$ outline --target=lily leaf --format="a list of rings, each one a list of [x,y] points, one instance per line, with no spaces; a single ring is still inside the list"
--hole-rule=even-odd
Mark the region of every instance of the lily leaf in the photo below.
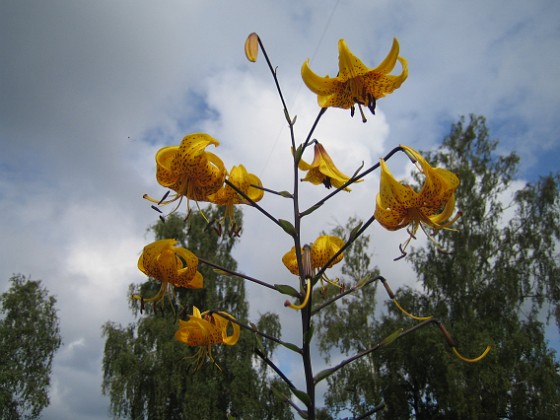
[[[303,146],[301,145],[299,145],[294,155],[296,162],[299,162],[301,159],[303,152]],[[293,147],[292,150],[293,152]]]
[[[319,372],[319,373],[315,375],[314,379],[314,383],[316,384],[322,380],[326,378],[336,371],[336,369],[334,368],[329,368]]]
[[[358,281],[355,287],[356,290],[360,289],[367,284],[370,280],[374,278],[374,273],[368,273],[368,274]]]
[[[388,336],[381,341],[380,346],[383,347],[387,346],[397,339],[399,337],[403,330],[403,328],[399,328],[399,329]]]
[[[306,215],[310,214],[322,206],[323,203],[321,203],[313,206],[304,211],[305,212],[300,213],[300,217],[306,216]]]
[[[279,284],[275,284],[274,286],[280,293],[288,295],[292,297],[298,298],[300,297],[300,293],[294,288],[292,286]]]
[[[301,349],[297,346],[295,344],[286,342],[282,342],[281,344],[285,347],[295,352],[300,353],[301,353]]]
[[[287,401],[288,399],[288,397],[276,386],[272,385],[271,388],[272,391],[277,398],[282,401]]]
[[[260,336],[256,333],[253,335],[256,343],[257,348],[264,354],[266,352]],[[257,327],[254,323],[250,323],[250,325],[254,331],[258,331]]]
[[[349,241],[351,241],[355,240],[359,231],[362,226],[363,222],[361,222],[356,226],[354,227],[350,233],[348,242]]]
[[[291,392],[306,405],[309,406],[311,402],[311,400],[308,394],[305,392],[295,388],[290,388]]]
[[[279,195],[286,198],[293,198],[293,196],[290,192],[283,190],[285,191],[282,191],[278,192]]]
[[[278,219],[278,222],[285,232],[294,237],[295,237],[296,233],[294,226],[288,221],[283,219]]]

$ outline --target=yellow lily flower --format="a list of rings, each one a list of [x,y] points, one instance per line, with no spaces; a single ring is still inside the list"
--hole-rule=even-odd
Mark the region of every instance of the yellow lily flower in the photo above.
[[[310,182],[315,185],[323,184],[327,188],[336,187],[334,188],[339,188],[347,182],[350,178],[341,172],[335,165],[331,158],[326,151],[322,144],[316,141],[314,148],[314,158],[312,163],[310,164],[301,159],[298,165],[299,169],[307,172],[306,176],[301,180]],[[347,186],[344,190],[351,191]]]
[[[367,106],[373,114],[375,110],[376,100],[385,96],[401,86],[408,76],[407,60],[399,56],[399,43],[395,37],[391,50],[381,64],[375,68],[369,68],[357,57],[350,51],[344,39],[340,39],[338,44],[339,54],[339,71],[337,76],[332,79],[328,76],[320,77],[309,68],[309,58],[303,64],[301,70],[303,81],[311,91],[318,95],[318,103],[321,108],[336,107],[346,109],[350,108],[354,114],[354,104],[358,104],[364,123],[365,119],[361,105]],[[401,63],[402,71],[400,75],[390,75],[396,64],[397,60]]]
[[[225,312],[220,312],[209,314],[209,310],[201,313],[199,309],[193,306],[193,314],[189,317],[188,321],[179,320],[179,328],[175,336],[177,340],[191,346],[200,347],[195,356],[195,370],[199,369],[207,356],[215,364],[210,347],[217,344],[234,345],[238,342],[240,334],[240,329],[239,325],[220,315],[221,314],[233,319],[233,317]],[[228,330],[230,322],[232,327],[232,331],[230,335]]]
[[[249,173],[243,165],[233,167],[228,176],[228,180],[251,199],[254,203],[261,200],[264,194],[263,190],[254,186],[262,187],[262,182],[256,175]],[[226,219],[233,220],[233,210],[235,204],[248,204],[250,203],[229,185],[223,185],[217,192],[208,197],[208,201],[226,207]]]
[[[434,168],[416,151],[409,147],[400,145],[404,151],[417,162],[417,166],[425,174],[425,180],[421,189],[418,193],[409,186],[399,182],[394,178],[383,159],[381,161],[380,191],[377,196],[376,203],[375,217],[382,226],[389,230],[397,230],[410,225],[410,234],[413,238],[419,227],[427,226],[433,229],[441,229],[446,228],[456,221],[460,214],[451,219],[455,206],[455,192],[459,185],[459,179],[454,173],[442,168]]]
[[[156,155],[156,177],[159,184],[176,192],[168,201],[155,200],[147,195],[143,196],[150,201],[164,205],[186,197],[198,201],[208,201],[208,196],[219,190],[223,185],[227,172],[221,159],[213,153],[204,151],[211,144],[218,147],[219,142],[208,134],[196,133],[185,136],[179,146],[170,146],[160,149]]]
[[[198,265],[198,258],[190,251],[184,248],[175,246],[177,241],[173,239],[165,239],[156,241],[144,247],[143,251],[138,261],[138,267],[140,271],[162,283],[161,287],[157,294],[150,298],[142,300],[145,302],[160,301],[165,297],[169,284],[179,287],[190,288],[203,288],[203,278],[200,272],[197,271]],[[133,299],[143,299],[138,295],[133,295]]]
[[[336,236],[324,235],[317,238],[311,246],[311,266],[313,270],[322,268],[342,247],[344,244],[344,240]],[[295,246],[282,257],[282,262],[291,273],[295,275],[300,275],[297,260]],[[341,261],[344,256],[342,252],[325,268],[330,268]]]

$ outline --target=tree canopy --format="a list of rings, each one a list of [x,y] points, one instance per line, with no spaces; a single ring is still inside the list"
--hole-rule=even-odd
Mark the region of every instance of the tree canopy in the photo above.
[[[412,263],[423,289],[404,288],[396,293],[400,304],[413,314],[431,315],[445,324],[465,355],[478,355],[487,344],[494,346],[488,356],[478,363],[466,363],[453,355],[438,328],[428,326],[398,340],[356,364],[350,371],[330,378],[326,399],[327,409],[334,414],[348,410],[358,417],[369,406],[383,400],[387,407],[379,416],[386,419],[489,418],[555,418],[560,406],[560,366],[545,338],[546,315],[560,319],[560,268],[558,255],[560,206],[560,175],[549,175],[516,191],[510,203],[507,199],[517,172],[518,157],[514,152],[501,157],[495,153],[499,142],[491,139],[483,116],[469,116],[456,122],[436,152],[423,154],[431,164],[442,166],[459,175],[461,184],[456,194],[457,206],[463,213],[455,229],[438,233],[426,247],[409,252],[407,259]],[[415,324],[390,303],[383,317],[376,316],[372,294],[339,301],[338,307],[326,312],[321,321],[320,347],[329,356],[335,350],[348,354],[369,347],[368,335],[358,332],[367,326],[375,337],[384,337]],[[355,259],[347,259],[345,263],[356,267]],[[370,261],[364,255],[357,262]]]
[[[0,366],[0,417],[5,419],[26,418],[38,418],[43,409],[50,403],[48,394],[53,356],[62,344],[59,328],[59,320],[56,309],[56,300],[38,280],[32,280],[20,274],[10,277],[10,288],[0,296],[0,354],[2,362]]]
[[[251,334],[242,333],[238,343],[232,347],[214,346],[213,353],[218,367],[207,361],[197,372],[193,366],[194,350],[174,338],[179,318],[185,315],[181,312],[184,307],[190,312],[193,305],[201,309],[223,310],[234,315],[239,320],[247,324],[248,310],[243,280],[218,273],[206,265],[198,267],[204,277],[204,288],[197,290],[176,288],[171,300],[160,303],[149,317],[140,314],[138,301],[130,301],[131,309],[138,319],[125,327],[107,322],[102,330],[106,339],[103,363],[103,392],[110,396],[112,413],[115,417],[180,419],[191,418],[253,418],[272,419],[293,418],[289,408],[271,397],[270,381],[254,359],[253,352],[255,341]],[[198,255],[211,255],[213,262],[232,270],[236,269],[236,263],[230,253],[236,241],[236,235],[217,235],[211,222],[223,216],[217,207],[209,207],[200,212],[194,212],[186,219],[174,213],[151,227],[156,239],[173,238]],[[278,316],[265,313],[259,322],[259,328],[265,331],[279,332]],[[152,295],[160,285],[151,279],[139,286],[131,285],[131,294],[138,291],[143,295]],[[241,212],[236,214],[238,230],[242,227]]]

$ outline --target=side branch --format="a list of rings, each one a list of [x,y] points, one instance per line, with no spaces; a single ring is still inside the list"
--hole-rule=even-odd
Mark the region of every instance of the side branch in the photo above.
[[[487,346],[483,353],[479,356],[472,359],[466,358],[458,352],[455,342],[442,322],[434,318],[430,318],[417,324],[409,329],[402,331],[398,331],[390,335],[372,347],[356,354],[341,362],[335,366],[319,373],[314,379],[315,384],[331,375],[348,364],[356,360],[382,348],[401,338],[414,332],[419,329],[431,324],[436,324],[445,338],[448,344],[451,348],[454,354],[460,359],[466,362],[472,363],[477,362],[484,358],[489,352],[491,349],[491,345]]]
[[[234,184],[232,183],[227,179],[226,178],[225,183],[225,184],[229,186],[233,189],[241,196],[246,200],[249,205],[255,208],[267,217],[276,224],[281,227],[282,227],[278,220],[273,216],[265,210]]]
[[[371,216],[367,221],[360,226],[357,230],[355,229],[352,231],[348,240],[327,262],[318,272],[315,276],[315,280],[320,279],[323,274],[333,261],[349,247],[375,220],[375,216]]]
[[[301,350],[295,347],[293,344],[285,342],[275,337],[257,330],[257,329],[243,323],[223,312],[215,310],[209,310],[208,312],[210,316],[215,313],[221,317],[231,322],[236,324],[242,328],[257,334],[264,338],[268,339],[277,343],[283,346],[292,350],[293,351],[301,354]]]
[[[380,163],[376,163],[371,167],[362,172],[355,175],[351,178],[345,183],[341,186],[333,191],[329,194],[310,207],[310,208],[322,206],[326,201],[343,190],[347,187],[359,180],[363,178],[370,173],[379,168]],[[386,160],[390,159],[394,154],[403,149],[399,146],[397,146],[388,153],[383,159]],[[304,214],[307,210],[303,212]]]
[[[276,287],[263,281],[254,278],[232,270],[223,267],[205,259],[198,257],[199,261],[200,262],[210,266],[220,271],[222,271],[230,275],[242,278],[252,282],[268,288],[272,289],[276,291]]]

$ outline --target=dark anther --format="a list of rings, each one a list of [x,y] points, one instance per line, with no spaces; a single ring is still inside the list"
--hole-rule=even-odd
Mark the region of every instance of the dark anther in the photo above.
[[[394,261],[396,261],[400,260],[405,257],[406,257],[407,254],[402,247],[402,244],[399,245],[399,249],[401,252],[401,256],[400,256],[396,258],[394,258]]]
[[[143,297],[141,297],[140,302],[140,311],[142,315],[143,312],[145,307],[144,305],[144,301]]]
[[[372,114],[375,115],[376,101],[375,97],[372,95],[368,93],[367,98],[368,96],[368,105],[367,105]]]
[[[235,224],[234,223],[229,232],[229,236],[232,237],[240,237],[241,227],[242,226],[238,226]]]
[[[161,204],[168,196],[170,192],[169,190],[168,190],[161,199],[158,203],[158,205],[162,205]]]
[[[350,109],[351,109],[351,117],[354,117],[355,111],[355,107],[353,104]]]
[[[332,186],[331,179],[329,177],[325,177],[323,181],[322,182],[324,186],[328,189],[332,188]]]
[[[150,207],[159,213],[163,213],[159,208],[154,205],[150,205],[152,206]]]
[[[165,223],[165,219],[161,214],[159,217],[162,223]]]

